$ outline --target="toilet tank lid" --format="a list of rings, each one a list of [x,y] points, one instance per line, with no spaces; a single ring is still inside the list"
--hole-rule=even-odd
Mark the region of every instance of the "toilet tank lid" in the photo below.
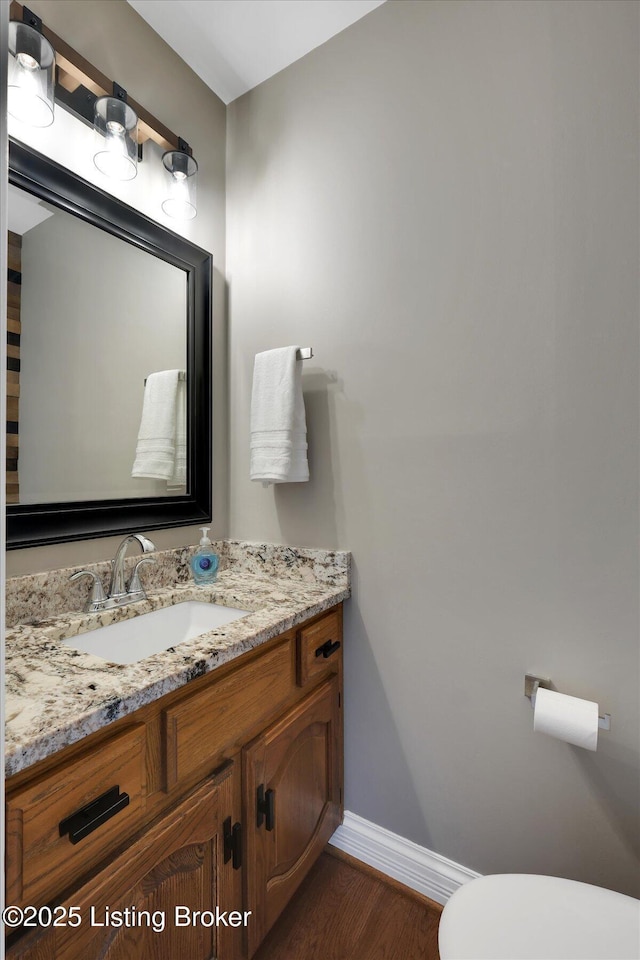
[[[526,874],[502,874],[482,877],[465,884],[454,893],[444,908],[439,927],[439,947],[441,960],[602,960],[638,960],[640,956],[640,901],[604,888],[561,878]]]

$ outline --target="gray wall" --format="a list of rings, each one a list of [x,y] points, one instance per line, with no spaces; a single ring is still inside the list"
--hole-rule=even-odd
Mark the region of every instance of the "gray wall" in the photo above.
[[[231,536],[352,549],[355,562],[354,598],[346,605],[346,806],[352,811],[481,872],[549,872],[639,894],[637,807],[638,718],[638,5],[614,0],[390,2],[230,106],[228,112],[227,249],[230,290]],[[248,423],[253,354],[288,342],[313,346],[316,355],[303,374],[310,438],[311,483],[264,489],[248,480]],[[595,755],[532,732],[532,712],[522,690],[525,671],[549,674],[560,691],[598,701],[614,718]]]
[[[124,0],[31,0],[27,5],[56,33],[99,69],[125,87],[131,96],[174,132],[189,140],[199,164],[198,189],[198,217],[189,225],[188,238],[212,253],[214,270],[213,335],[214,377],[214,465],[213,534],[217,537],[227,535],[227,484],[228,480],[227,429],[225,241],[225,141],[226,107],[212,92]],[[12,576],[110,558],[120,537],[12,551],[7,554],[7,575]],[[153,540],[161,549],[197,542],[201,534],[196,526],[153,532]]]

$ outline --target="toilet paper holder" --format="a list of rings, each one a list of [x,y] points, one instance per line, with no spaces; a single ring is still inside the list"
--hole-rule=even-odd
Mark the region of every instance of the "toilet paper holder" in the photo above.
[[[547,678],[526,674],[525,681],[524,695],[530,699],[532,708],[535,706],[535,699],[538,688],[551,689],[551,680]],[[610,730],[611,726],[611,714],[605,714],[598,717],[598,728],[605,730]]]

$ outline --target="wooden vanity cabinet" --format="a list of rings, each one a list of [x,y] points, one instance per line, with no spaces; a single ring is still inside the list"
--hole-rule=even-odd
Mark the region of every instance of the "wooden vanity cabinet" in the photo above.
[[[326,681],[243,750],[243,792],[247,863],[251,868],[246,871],[247,906],[253,910],[253,921],[247,928],[248,953],[251,957],[304,878],[341,820],[341,797],[339,756],[340,694],[338,677]]]
[[[236,960],[251,957],[329,839],[342,816],[342,611],[340,605],[148,706],[7,782],[7,904],[79,908],[82,924],[24,930],[8,939],[7,960],[195,960]],[[129,791],[129,804],[76,843],[60,833],[58,824],[93,797],[114,786]],[[247,924],[175,925],[176,906],[213,913],[234,911],[234,919],[249,911]],[[145,922],[132,923],[139,911],[162,912],[165,926],[161,933]],[[111,915],[129,909],[122,925],[99,926],[108,906]]]

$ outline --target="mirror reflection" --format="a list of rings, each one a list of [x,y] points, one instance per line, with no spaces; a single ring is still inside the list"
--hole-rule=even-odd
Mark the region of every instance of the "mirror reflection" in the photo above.
[[[9,189],[9,352],[7,428],[7,498],[9,503],[32,504],[185,495],[186,465],[187,274],[183,270],[12,185]]]

